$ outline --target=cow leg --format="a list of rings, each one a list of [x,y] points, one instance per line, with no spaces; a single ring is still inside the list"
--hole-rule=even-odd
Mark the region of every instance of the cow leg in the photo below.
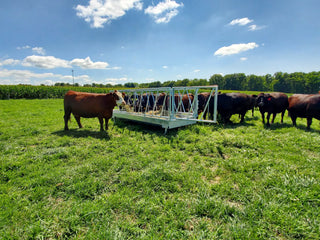
[[[274,122],[275,118],[277,114],[275,113],[273,113],[273,117],[271,123],[272,125]]]
[[[65,110],[64,120],[65,122],[65,126],[64,130],[69,130],[68,126],[68,122],[70,118],[71,113],[72,112],[68,111]]]
[[[225,115],[225,122],[228,123],[233,123],[230,119],[232,115],[232,114],[229,113]]]
[[[103,124],[103,117],[98,117],[100,125],[100,131],[104,131]]]
[[[74,115],[74,116],[79,127],[79,128],[83,128],[83,127],[80,121],[80,116]]]
[[[310,130],[310,127],[312,123],[312,117],[308,117],[307,120],[307,129]]]
[[[268,112],[267,117],[267,127],[270,127],[270,121],[269,123],[271,113]]]
[[[295,125],[296,127],[296,121],[297,117],[292,114],[290,114],[291,119],[294,127]]]
[[[281,125],[283,122],[283,120],[285,112],[284,110],[281,114]]]
[[[109,118],[105,118],[105,129],[108,130],[108,124]]]
[[[264,112],[261,112],[261,115],[263,124],[265,124],[265,117]]]
[[[244,118],[246,113],[242,113],[241,116],[241,118],[240,123],[244,122]]]

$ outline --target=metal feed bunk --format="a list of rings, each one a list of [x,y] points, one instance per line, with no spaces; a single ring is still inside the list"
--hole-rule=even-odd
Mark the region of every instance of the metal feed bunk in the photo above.
[[[160,126],[165,129],[165,134],[169,128],[170,129],[197,123],[198,122],[216,123],[217,119],[217,104],[218,88],[217,84],[212,86],[182,87],[154,88],[123,90],[121,92],[125,93],[125,100],[127,105],[113,110],[113,119],[123,119],[156,125]],[[202,102],[200,107],[198,94],[206,92],[208,97],[205,102]],[[211,120],[207,120],[205,112],[209,112],[213,113]],[[214,109],[209,111],[209,107]]]

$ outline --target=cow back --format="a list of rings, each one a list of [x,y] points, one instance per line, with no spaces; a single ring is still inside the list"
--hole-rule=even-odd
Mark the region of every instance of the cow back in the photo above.
[[[64,98],[64,105],[65,109],[69,109],[75,115],[83,117],[91,117],[104,116],[112,114],[113,109],[116,105],[116,101],[114,98],[113,93],[104,94],[88,93],[82,92],[68,91]]]
[[[288,109],[289,113],[295,115],[295,116],[304,118],[307,117],[314,117],[318,119],[320,119],[320,94],[295,94],[290,97],[289,98],[289,104]]]

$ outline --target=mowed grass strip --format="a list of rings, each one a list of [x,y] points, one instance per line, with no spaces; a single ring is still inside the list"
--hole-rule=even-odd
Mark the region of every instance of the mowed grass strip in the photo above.
[[[163,129],[120,121],[116,122],[110,121],[109,132],[100,132],[98,119],[82,119],[84,129],[78,129],[76,122],[72,117],[69,132],[63,131],[63,100],[59,99],[41,100],[0,100],[0,235],[2,239],[270,239],[320,239],[320,233],[320,169],[320,130],[319,121],[314,120],[310,131],[306,131],[306,120],[297,119],[298,128],[292,127],[291,121],[287,115],[283,124],[279,124],[280,116],[276,117],[276,123],[269,128],[263,127],[259,111],[253,118],[249,112],[243,124],[239,124],[238,116],[231,117],[235,124],[227,125],[215,124],[209,125],[201,124],[170,130],[165,136]]]

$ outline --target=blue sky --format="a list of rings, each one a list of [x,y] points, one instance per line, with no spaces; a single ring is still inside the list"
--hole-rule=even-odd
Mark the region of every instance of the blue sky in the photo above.
[[[0,6],[0,84],[41,84],[52,85],[57,82],[73,82],[72,71],[74,72],[74,81],[82,85],[94,83],[113,84],[131,82],[142,83],[183,79],[208,78],[214,74],[225,74],[240,73],[262,75],[278,72],[303,72],[320,71],[320,0],[136,0],[2,0]]]

